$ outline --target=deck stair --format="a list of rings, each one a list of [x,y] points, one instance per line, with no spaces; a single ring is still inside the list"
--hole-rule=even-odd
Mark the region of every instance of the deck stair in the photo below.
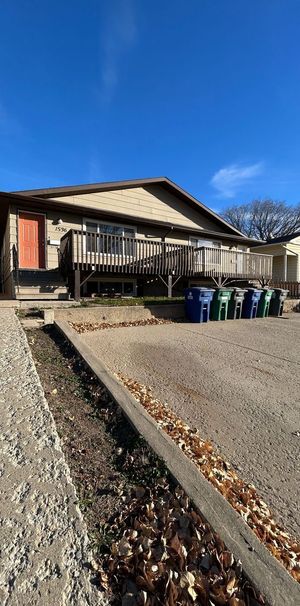
[[[20,269],[15,277],[15,287],[16,299],[29,300],[68,300],[70,297],[68,288],[64,279],[58,270],[24,270]]]

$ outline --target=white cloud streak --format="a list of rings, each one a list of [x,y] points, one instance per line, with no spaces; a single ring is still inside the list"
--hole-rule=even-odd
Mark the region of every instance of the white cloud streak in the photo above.
[[[263,172],[263,163],[260,162],[255,164],[250,165],[232,164],[217,171],[212,178],[210,183],[217,191],[219,195],[226,198],[233,198],[241,188]]]
[[[135,13],[134,0],[117,0],[111,3],[111,7],[107,16],[107,21],[102,32],[101,43],[101,62],[102,66],[101,73],[101,95],[104,101],[109,102],[112,98],[115,91],[118,85],[121,67],[124,55],[134,44],[137,37],[136,18]]]

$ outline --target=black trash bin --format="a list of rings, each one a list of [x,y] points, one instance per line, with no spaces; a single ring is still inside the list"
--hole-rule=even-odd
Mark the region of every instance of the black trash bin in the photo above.
[[[240,319],[242,316],[242,310],[244,298],[246,291],[245,289],[237,288],[232,288],[233,292],[232,292],[230,301],[229,302],[227,319]]]
[[[269,315],[274,316],[282,316],[283,312],[283,308],[285,299],[286,299],[289,292],[289,290],[279,289],[281,288],[275,288],[273,292],[272,297],[270,302]]]

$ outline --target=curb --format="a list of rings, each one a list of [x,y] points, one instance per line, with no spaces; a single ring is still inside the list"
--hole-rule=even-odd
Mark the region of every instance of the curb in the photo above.
[[[132,396],[118,379],[105,366],[87,345],[82,342],[79,336],[65,320],[55,320],[54,325],[72,345],[101,383],[105,386],[113,400],[118,404],[133,427],[143,436],[150,446],[164,462],[175,479],[183,488],[215,532],[219,535],[236,559],[241,560],[244,574],[258,591],[264,595],[267,606],[295,606],[300,603],[300,588],[285,569],[269,552],[252,531],[244,522],[241,517],[224,498],[202,475],[194,463],[188,459],[170,437],[158,427],[156,423],[137,400]]]

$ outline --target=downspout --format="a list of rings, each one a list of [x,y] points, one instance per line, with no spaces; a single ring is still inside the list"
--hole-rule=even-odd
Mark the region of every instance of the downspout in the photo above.
[[[166,237],[170,234],[169,233],[173,232],[174,228],[174,227],[175,226],[171,225],[167,232],[162,236],[162,242],[165,242]]]
[[[159,276],[161,280],[162,280],[167,287],[168,293],[168,298],[172,298],[172,274],[168,275],[168,279],[167,283],[163,280],[162,276]],[[171,225],[167,232],[166,232],[162,238],[162,242],[166,243],[165,242],[165,240],[168,234],[172,232],[174,230],[174,226]]]

